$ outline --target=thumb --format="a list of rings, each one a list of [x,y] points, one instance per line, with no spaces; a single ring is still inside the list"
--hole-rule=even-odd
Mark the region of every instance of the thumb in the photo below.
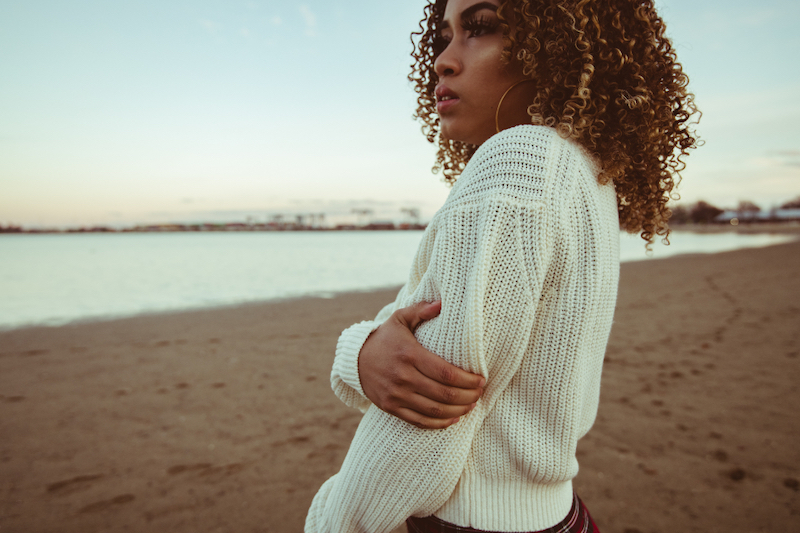
[[[419,302],[411,306],[398,310],[399,319],[405,324],[412,332],[424,321],[437,317],[441,310],[441,301],[437,301],[431,302]]]

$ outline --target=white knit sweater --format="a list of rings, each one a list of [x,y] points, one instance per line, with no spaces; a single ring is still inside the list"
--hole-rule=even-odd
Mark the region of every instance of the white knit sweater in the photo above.
[[[434,515],[451,523],[492,531],[533,531],[553,526],[565,517],[572,503],[572,478],[577,474],[576,443],[594,423],[598,404],[601,368],[613,316],[617,290],[619,230],[614,186],[597,184],[597,167],[577,144],[562,139],[550,128],[526,125],[508,129],[490,138],[477,150],[423,236],[407,282],[393,303],[382,310],[375,320],[354,325],[341,333],[331,376],[333,390],[342,401],[365,412],[339,473],[325,482],[312,502],[304,529],[308,533],[390,532],[408,517]],[[416,337],[423,346],[456,365],[487,378],[485,390],[475,409],[456,424],[444,430],[421,430],[380,410],[365,398],[358,376],[358,354],[368,335],[400,307],[441,298],[441,314],[417,328]]]

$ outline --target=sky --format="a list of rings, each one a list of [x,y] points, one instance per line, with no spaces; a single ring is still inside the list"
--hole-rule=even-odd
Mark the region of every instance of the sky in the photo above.
[[[416,29],[425,1],[310,0],[302,2],[262,0],[0,0],[0,223],[31,227],[265,220],[275,215],[325,213],[328,223],[355,221],[354,209],[372,209],[374,219],[402,221],[401,208],[418,208],[426,221],[444,201],[449,190],[431,170],[435,152],[412,117],[416,97],[407,79],[411,54],[410,32]],[[657,4],[704,116],[697,129],[705,144],[690,155],[679,191],[684,203],[705,199],[723,208],[747,199],[769,209],[800,195],[800,67],[795,56],[800,47],[800,3],[795,0],[659,0]]]

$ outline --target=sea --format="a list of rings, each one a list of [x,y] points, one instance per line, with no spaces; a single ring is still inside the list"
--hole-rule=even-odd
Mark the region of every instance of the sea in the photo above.
[[[331,297],[338,293],[394,287],[404,283],[423,231],[321,231],[317,232],[221,232],[39,234],[0,234],[0,331],[34,325],[56,326],[73,322],[102,320],[141,314],[216,307],[307,296]],[[669,247],[658,242],[648,254],[640,237],[621,234],[621,261],[651,260],[680,254],[713,253],[743,248],[766,246],[790,241],[795,237],[784,235],[701,234],[674,231]]]

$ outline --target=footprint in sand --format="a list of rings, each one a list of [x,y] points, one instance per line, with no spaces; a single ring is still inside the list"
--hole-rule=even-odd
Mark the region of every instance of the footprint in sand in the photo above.
[[[25,396],[9,396],[11,397],[0,396],[0,401],[2,401],[6,403],[17,403],[22,401],[25,400]]]
[[[640,470],[646,474],[651,476],[655,476],[658,475],[658,470],[647,467],[644,463],[640,463],[636,465]]]
[[[113,507],[131,502],[135,500],[135,496],[131,494],[123,494],[110,499],[97,502],[88,505],[82,508],[77,512],[80,514],[97,512],[105,510]]]
[[[297,436],[281,441],[271,443],[271,447],[277,447],[282,446],[288,444],[299,444],[307,442],[311,439],[309,436],[301,435],[302,436]]]
[[[48,493],[59,494],[67,494],[83,490],[89,488],[92,484],[92,482],[104,477],[102,474],[95,474],[93,475],[84,475],[65,480],[60,481],[47,485],[46,490]]]
[[[201,477],[212,477],[211,482],[216,479],[228,476],[239,472],[245,468],[241,463],[234,463],[226,465],[214,466],[209,463],[195,463],[197,464],[177,465],[171,467],[166,471],[170,475],[177,475],[185,473],[195,473]]]
[[[722,462],[726,462],[728,459],[728,454],[724,450],[718,449],[711,453],[711,457],[712,457],[716,460]]]
[[[177,465],[169,468],[166,472],[170,475],[175,475],[183,473],[189,471],[194,471],[207,469],[211,467],[211,463],[196,463],[198,464],[184,465]]]
[[[725,473],[730,479],[737,482],[742,480],[746,477],[746,473],[744,469],[740,468],[735,468]]]

